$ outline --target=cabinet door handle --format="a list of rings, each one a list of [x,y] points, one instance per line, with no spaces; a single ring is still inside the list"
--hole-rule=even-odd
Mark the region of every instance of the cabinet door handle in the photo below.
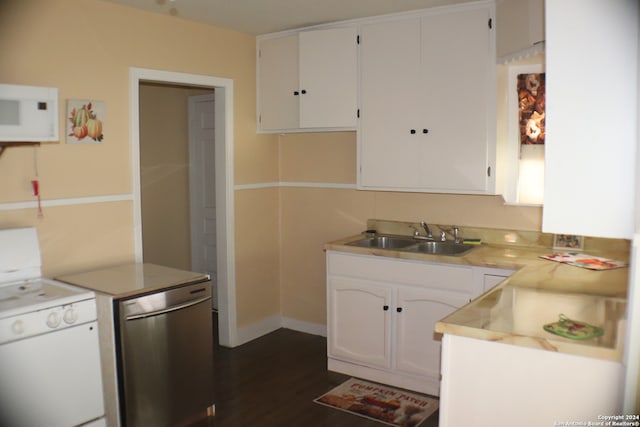
[[[397,307],[396,310],[399,314],[400,313],[403,311],[403,308],[401,307]]]
[[[426,129],[426,128],[422,130],[423,135],[424,134],[428,134],[429,133],[429,129]]]
[[[384,311],[388,311],[389,310],[389,306],[388,305],[384,305],[383,308]]]
[[[415,129],[411,129],[410,132],[412,135],[415,134],[416,134],[416,130]]]
[[[293,94],[294,96],[298,96],[299,94],[299,92],[298,91],[294,91]]]

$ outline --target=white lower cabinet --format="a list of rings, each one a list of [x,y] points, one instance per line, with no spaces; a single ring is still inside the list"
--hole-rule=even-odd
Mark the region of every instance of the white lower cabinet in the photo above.
[[[387,369],[391,367],[390,345],[391,325],[389,313],[392,295],[392,288],[383,284],[340,277],[329,279],[329,301],[331,301],[329,311],[330,318],[328,348],[331,355],[344,360],[351,360],[371,366]]]
[[[335,371],[433,395],[439,395],[440,361],[440,338],[435,335],[434,328],[435,323],[458,308],[468,303],[473,296],[473,272],[471,267],[420,262],[327,251],[328,333],[328,369]]]
[[[441,348],[440,339],[435,339],[434,324],[469,301],[469,295],[402,286],[397,288],[396,299],[396,314],[395,343],[395,369],[401,373],[422,375],[432,378],[439,378],[440,370],[440,352]]]
[[[478,296],[479,295],[493,288],[513,274],[517,270],[508,269],[485,267],[473,267],[474,275],[474,289]]]
[[[439,423],[440,427],[477,426],[508,427],[515,426],[532,427],[566,425],[614,425],[602,421],[602,416],[622,414],[622,399],[623,365],[618,362],[556,352],[445,334],[443,338],[442,365],[442,388],[440,398]]]

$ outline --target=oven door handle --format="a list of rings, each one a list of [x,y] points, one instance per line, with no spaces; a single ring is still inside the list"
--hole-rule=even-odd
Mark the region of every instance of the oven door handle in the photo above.
[[[131,315],[125,317],[125,320],[129,321],[151,317],[164,314],[183,309],[202,303],[211,299],[211,296],[209,296],[193,300],[180,304],[172,306],[167,307],[160,310],[152,311],[139,314]]]

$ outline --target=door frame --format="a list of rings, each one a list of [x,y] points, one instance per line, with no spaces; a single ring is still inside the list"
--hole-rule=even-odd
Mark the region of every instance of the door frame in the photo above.
[[[131,67],[129,72],[130,94],[130,145],[133,205],[133,234],[135,261],[140,263],[143,259],[140,172],[139,88],[140,82],[149,82],[197,86],[214,89],[215,104],[219,107],[214,112],[215,128],[215,148],[216,204],[219,208],[216,225],[216,244],[219,249],[217,256],[219,310],[218,315],[218,331],[220,345],[233,347],[237,345],[235,266],[234,213],[234,188],[233,153],[234,149],[233,116],[233,80],[213,76]]]

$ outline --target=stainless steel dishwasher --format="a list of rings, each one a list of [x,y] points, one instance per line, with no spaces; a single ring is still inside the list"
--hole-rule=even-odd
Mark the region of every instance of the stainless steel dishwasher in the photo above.
[[[211,312],[211,285],[208,280],[198,283],[185,285],[140,296],[119,300],[117,305],[119,324],[118,333],[120,358],[119,381],[121,401],[121,416],[123,425],[145,427],[178,426],[187,425],[204,415],[211,415],[213,399],[213,342]]]

